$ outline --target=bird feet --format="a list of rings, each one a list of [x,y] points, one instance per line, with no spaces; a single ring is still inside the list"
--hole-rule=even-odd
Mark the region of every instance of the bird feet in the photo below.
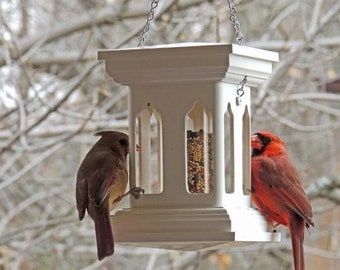
[[[273,231],[271,232],[276,233],[278,232],[276,228],[276,227],[280,225],[279,223],[274,222],[273,225]]]
[[[140,196],[140,194],[145,192],[144,189],[143,189],[139,187],[133,187],[135,188],[131,188],[129,191],[122,195],[116,198],[113,202],[114,203],[115,203],[119,201],[123,198],[130,194],[136,199],[138,199]]]
[[[145,194],[143,193],[146,191],[143,191],[145,190],[139,187],[135,187],[131,189],[127,192],[127,194],[131,194],[135,199],[139,199],[141,193]]]

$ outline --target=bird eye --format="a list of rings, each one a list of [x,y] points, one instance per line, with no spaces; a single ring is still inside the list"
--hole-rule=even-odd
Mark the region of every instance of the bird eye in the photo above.
[[[119,143],[123,146],[128,147],[129,145],[129,144],[128,140],[124,139],[120,139],[122,140],[119,140]]]
[[[264,145],[265,145],[269,144],[272,140],[272,138],[266,137],[263,138]]]
[[[268,145],[272,140],[272,138],[268,137],[265,136],[260,133],[255,133],[258,137],[262,143],[264,147],[265,146]]]

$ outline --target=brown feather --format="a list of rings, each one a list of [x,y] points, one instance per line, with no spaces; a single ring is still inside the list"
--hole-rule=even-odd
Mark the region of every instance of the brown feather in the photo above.
[[[80,221],[84,218],[86,209],[90,217],[94,220],[96,236],[98,259],[100,260],[114,253],[114,240],[111,227],[110,218],[110,211],[114,205],[111,202],[123,195],[127,185],[128,179],[127,167],[128,141],[128,136],[124,133],[112,131],[102,131],[94,134],[101,137],[87,154],[81,164],[77,174],[76,193],[76,201]]]

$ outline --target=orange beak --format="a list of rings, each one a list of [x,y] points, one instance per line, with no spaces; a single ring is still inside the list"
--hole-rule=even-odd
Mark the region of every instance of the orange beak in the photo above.
[[[251,137],[251,148],[259,150],[262,150],[260,149],[264,146],[263,145],[261,141],[256,134],[252,136]]]

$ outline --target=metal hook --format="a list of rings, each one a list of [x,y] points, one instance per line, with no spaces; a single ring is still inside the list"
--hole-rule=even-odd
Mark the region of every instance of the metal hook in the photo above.
[[[240,83],[240,87],[237,89],[236,94],[237,94],[236,99],[236,104],[237,106],[241,105],[241,98],[244,94],[245,93],[244,90],[244,85],[246,84],[247,80],[247,76],[244,76],[243,80]]]

